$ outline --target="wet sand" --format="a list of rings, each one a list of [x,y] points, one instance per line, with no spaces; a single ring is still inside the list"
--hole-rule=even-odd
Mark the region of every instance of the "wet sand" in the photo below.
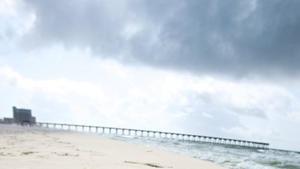
[[[91,134],[61,131],[51,131],[44,129],[23,127],[8,125],[0,125],[0,168],[11,169],[56,169],[60,168],[67,169],[142,169],[161,168],[184,169],[222,169],[222,168],[213,163],[169,152],[162,151],[155,148],[131,144],[124,142],[101,137]]]

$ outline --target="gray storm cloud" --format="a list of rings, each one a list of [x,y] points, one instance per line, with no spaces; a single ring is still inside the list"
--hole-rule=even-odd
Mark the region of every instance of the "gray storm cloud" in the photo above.
[[[277,74],[286,75],[298,75],[300,71],[299,65],[300,59],[300,0],[250,0],[246,1],[234,0],[225,1],[215,0],[166,0],[162,1],[156,0],[149,1],[145,0],[127,0],[121,1],[97,0],[93,1],[83,0],[53,0],[49,1],[35,0],[26,0],[27,5],[36,13],[36,22],[31,32],[27,34],[25,39],[36,44],[62,43],[66,46],[84,48],[89,47],[97,56],[113,58],[127,63],[142,64],[164,68],[177,69],[198,73],[207,73],[243,76],[249,74],[261,75],[265,76]]]

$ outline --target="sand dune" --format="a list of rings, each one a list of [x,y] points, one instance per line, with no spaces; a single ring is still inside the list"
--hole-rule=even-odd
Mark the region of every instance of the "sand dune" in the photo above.
[[[124,142],[103,138],[95,135],[71,132],[53,131],[35,128],[25,128],[17,126],[12,126],[0,125],[0,169],[52,169],[56,168],[71,169],[140,169],[163,168],[182,169],[220,169],[222,168],[212,163],[195,159],[181,155],[150,148],[145,146],[135,145]]]

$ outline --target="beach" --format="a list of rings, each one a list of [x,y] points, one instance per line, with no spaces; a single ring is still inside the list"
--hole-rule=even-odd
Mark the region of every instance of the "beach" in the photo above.
[[[64,131],[58,131],[43,129],[32,127],[24,127],[12,125],[0,125],[0,168],[13,169],[51,169],[55,168],[74,169],[137,169],[165,168],[180,169],[219,169],[223,168],[211,162],[200,160],[183,155],[162,150],[155,147],[132,144],[103,137],[93,134]]]

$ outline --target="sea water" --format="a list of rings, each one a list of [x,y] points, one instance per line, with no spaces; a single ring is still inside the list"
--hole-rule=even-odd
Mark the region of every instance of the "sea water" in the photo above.
[[[262,149],[246,148],[242,147],[208,143],[196,142],[177,140],[168,139],[164,138],[134,137],[127,137],[118,136],[112,138],[114,139],[121,140],[137,144],[141,144],[166,150],[187,155],[196,158],[213,162],[230,169],[300,169],[300,153],[298,152],[285,151],[272,149],[266,150]]]

